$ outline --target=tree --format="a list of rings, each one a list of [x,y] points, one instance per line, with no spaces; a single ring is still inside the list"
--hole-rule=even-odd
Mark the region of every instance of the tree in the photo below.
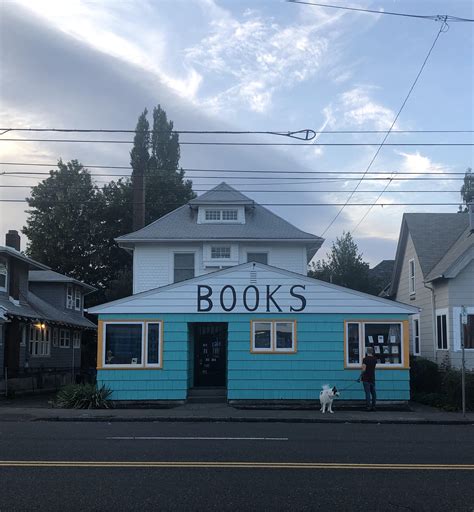
[[[335,243],[333,243],[330,253],[327,253],[327,260],[320,260],[313,264],[311,269],[308,273],[309,276],[321,280],[353,289],[369,293],[373,293],[373,288],[369,279],[369,264],[363,261],[362,254],[359,254],[357,245],[349,232],[343,234],[341,238],[337,238]]]
[[[101,238],[101,227],[97,222],[103,207],[103,197],[99,190],[93,183],[90,173],[76,159],[66,163],[59,159],[58,170],[50,170],[50,176],[32,189],[31,196],[27,201],[29,207],[26,225],[22,232],[28,237],[27,252],[30,257],[47,265],[57,271],[94,285],[100,281],[104,266],[97,251]]]
[[[150,141],[149,124],[147,118],[147,108],[139,117],[136,128],[136,132],[134,138],[134,144],[130,154],[132,170],[133,198],[133,230],[135,231],[141,228],[145,225],[145,177],[150,159],[149,154],[149,147]]]
[[[459,206],[459,212],[468,212],[468,204],[474,203],[474,176],[472,173],[472,168],[467,168],[464,178],[464,182],[461,188],[460,192],[463,202],[464,206],[462,205]]]

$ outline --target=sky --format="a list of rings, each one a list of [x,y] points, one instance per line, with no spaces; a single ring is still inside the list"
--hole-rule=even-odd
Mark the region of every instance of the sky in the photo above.
[[[405,145],[382,147],[369,171],[380,173],[377,180],[364,179],[349,203],[374,203],[390,178],[395,178],[361,223],[369,206],[347,206],[328,230],[340,208],[332,204],[346,202],[358,182],[357,178],[368,168],[385,133],[331,134],[326,131],[389,130],[439,30],[439,21],[337,10],[274,0],[100,0],[36,0],[0,1],[0,128],[67,128],[134,129],[139,113],[160,103],[178,130],[289,131],[308,129],[324,132],[306,146],[181,146],[181,166],[205,171],[188,173],[198,194],[224,180],[298,227],[327,239],[315,258],[323,258],[336,238],[351,230],[364,258],[372,265],[394,257],[403,212],[456,212],[457,206],[425,205],[398,206],[392,203],[459,203],[462,175],[447,176],[473,166],[472,146],[415,146],[406,144],[473,143],[472,133],[391,133],[386,142]],[[438,40],[415,87],[396,122],[394,130],[473,130],[474,23],[450,23]],[[77,159],[85,165],[128,166],[131,144],[6,141],[5,138],[80,138],[76,135],[11,132],[0,137],[0,172],[49,170],[4,164],[8,162],[56,164],[57,160]],[[334,0],[334,4],[377,10],[474,18],[474,3],[470,0],[439,1],[435,0]],[[0,237],[9,229],[21,230],[26,220],[26,203],[0,202]],[[1,199],[24,199],[41,177],[0,176],[0,185],[14,185],[22,188],[0,187]],[[289,143],[291,139],[264,135],[180,135],[180,141],[216,141]],[[276,173],[206,173],[205,169],[264,170]],[[130,135],[87,134],[87,139],[131,139]],[[371,143],[375,146],[324,146],[333,143]],[[96,177],[99,186],[112,177]],[[428,172],[437,180],[422,180]],[[271,205],[290,202],[291,206]]]

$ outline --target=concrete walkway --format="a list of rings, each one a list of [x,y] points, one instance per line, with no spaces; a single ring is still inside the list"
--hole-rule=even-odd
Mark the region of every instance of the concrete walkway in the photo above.
[[[76,421],[129,422],[276,422],[303,423],[347,423],[404,424],[436,424],[445,425],[468,424],[474,425],[474,413],[468,413],[464,418],[460,412],[455,413],[445,412],[431,407],[411,403],[408,411],[383,410],[372,412],[341,408],[335,403],[335,414],[321,414],[319,410],[297,409],[286,410],[264,409],[241,409],[224,404],[188,404],[162,409],[134,409],[130,408],[90,410],[53,408],[51,396],[37,395],[10,399],[0,398],[0,421]]]

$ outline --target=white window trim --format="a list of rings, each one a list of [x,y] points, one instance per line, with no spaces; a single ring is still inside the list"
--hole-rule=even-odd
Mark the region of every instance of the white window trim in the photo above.
[[[28,337],[28,350],[30,358],[40,358],[51,357],[51,345],[52,329],[47,325],[43,328],[38,329],[35,324],[30,324],[29,332]],[[32,344],[39,347],[42,343],[46,349],[45,354],[36,354],[31,350]],[[33,338],[32,340],[31,333],[32,331],[41,333],[39,339]]]
[[[163,320],[142,320],[138,321],[134,320],[129,321],[122,322],[116,321],[105,321],[102,323],[103,327],[102,342],[102,369],[135,369],[139,368],[144,369],[162,369],[163,365],[163,361],[162,357],[163,351]],[[142,362],[139,364],[110,364],[106,363],[106,333],[108,325],[128,325],[130,324],[138,324],[142,326],[142,337],[141,344]],[[159,355],[159,363],[148,363],[148,324],[159,324],[159,347],[158,351]]]
[[[74,291],[74,309],[77,311],[81,311],[82,307],[82,294],[80,289],[76,287]],[[79,307],[77,304],[79,298]]]
[[[62,327],[59,331],[59,338],[58,340],[59,344],[59,348],[65,349],[69,349],[71,345],[71,338],[70,329],[62,329]],[[61,343],[61,337],[62,339],[61,333],[63,332],[68,333],[67,337],[62,338],[68,343],[63,345]]]
[[[409,293],[411,296],[416,294],[416,277],[415,262],[414,258],[413,258],[408,261],[409,272]],[[413,269],[413,274],[412,272]]]
[[[8,292],[9,270],[8,260],[5,258],[4,260],[3,257],[0,261],[3,260],[5,263],[5,286],[0,286],[0,291],[7,292]]]
[[[210,247],[210,259],[213,261],[228,261],[232,260],[232,246],[230,245],[222,245],[212,244]],[[214,249],[220,250],[224,249],[228,249],[230,251],[228,252],[229,256],[227,257],[213,257],[212,253]]]
[[[200,208],[200,214],[198,214],[198,223],[223,224],[241,224],[245,222],[244,212],[241,207],[227,207],[218,205],[220,206],[209,206]],[[237,211],[236,219],[223,219],[223,211]],[[219,212],[219,219],[206,219],[206,212],[208,211]]]
[[[74,307],[74,290],[72,284],[67,284],[66,287],[66,308],[69,309],[73,309]]]
[[[452,307],[453,315],[453,351],[461,352],[461,307]],[[467,306],[466,309],[468,315],[474,315],[474,306]],[[474,348],[470,349],[465,347],[465,351],[472,353],[474,352]]]
[[[400,348],[400,363],[391,363],[377,364],[377,368],[381,369],[383,368],[404,369],[405,352],[404,351],[404,326],[403,321],[397,320],[388,320],[384,321],[370,320],[346,320],[345,325],[344,341],[345,347],[344,346],[345,354],[345,366],[347,369],[360,368],[362,364],[362,361],[365,356],[365,324],[396,324],[400,325],[400,333],[401,337]],[[359,324],[359,363],[349,363],[349,353],[347,344],[348,342],[348,328],[349,324]]]
[[[434,335],[435,345],[435,350],[445,352],[450,350],[450,337],[449,320],[450,322],[449,313],[449,309],[447,308],[435,309],[435,331]],[[438,316],[443,316],[441,315],[446,315],[446,348],[438,348],[439,344],[438,343],[438,335],[437,320]]]
[[[81,332],[77,330],[74,330],[73,333],[72,337],[72,341],[73,349],[80,349],[81,347]]]
[[[420,318],[420,314],[416,314],[411,316],[412,338],[412,351],[413,355],[418,356],[422,355],[421,354],[421,331]],[[418,323],[418,344],[419,350],[417,351],[415,350],[416,346],[416,336],[415,321],[419,322]]]
[[[268,319],[260,320],[256,319],[251,321],[251,353],[272,353],[293,354],[297,352],[296,327],[296,321],[289,319],[278,319],[266,320]],[[276,325],[280,323],[290,323],[292,326],[292,348],[277,348],[276,343]],[[255,324],[270,324],[270,348],[265,348],[255,347]]]
[[[176,281],[174,280],[175,274],[175,255],[178,254],[193,254],[194,256],[194,277],[198,276],[197,250],[188,250],[182,249],[184,250],[177,250],[171,251],[171,265],[172,269],[171,276],[173,280],[172,282],[173,283],[183,282],[187,280],[181,281]]]

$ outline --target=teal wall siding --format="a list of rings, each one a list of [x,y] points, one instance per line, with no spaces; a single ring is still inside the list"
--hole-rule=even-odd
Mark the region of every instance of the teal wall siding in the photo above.
[[[406,320],[406,315],[346,315],[336,314],[264,315],[240,314],[168,314],[164,315],[102,315],[100,320],[153,318],[164,320],[164,337],[163,370],[98,370],[98,381],[113,389],[113,400],[182,400],[186,398],[188,388],[192,386],[193,362],[188,332],[188,322],[228,322],[228,400],[246,399],[272,400],[277,399],[317,399],[323,384],[335,385],[342,390],[341,399],[364,399],[362,385],[355,382],[361,371],[344,369],[344,320],[357,319]],[[250,349],[250,319],[281,318],[297,320],[297,354],[251,354]],[[378,370],[377,375],[377,397],[382,400],[409,400],[409,370]]]

